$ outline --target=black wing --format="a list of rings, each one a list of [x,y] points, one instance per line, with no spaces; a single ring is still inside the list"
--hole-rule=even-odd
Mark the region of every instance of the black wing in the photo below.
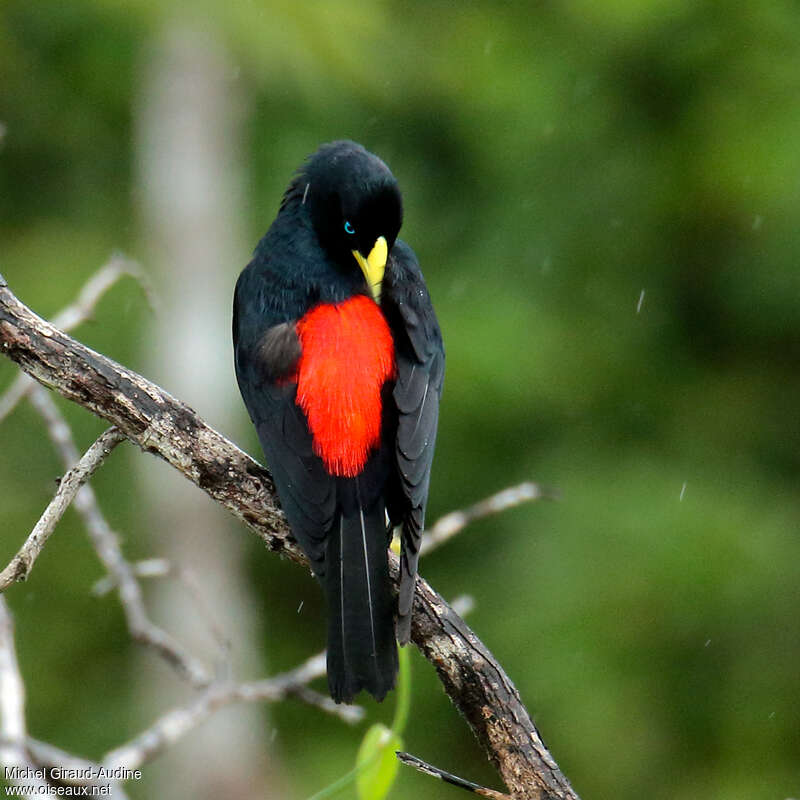
[[[291,529],[325,589],[329,610],[327,665],[330,693],[336,702],[350,702],[363,687],[380,701],[394,685],[397,666],[391,587],[388,574],[384,490],[389,476],[394,474],[393,451],[387,440],[369,459],[359,475],[351,478],[331,476],[313,450],[312,439],[305,416],[296,402],[297,383],[294,373],[301,350],[294,323],[270,312],[268,304],[261,299],[261,279],[246,269],[238,282],[234,306],[234,344],[236,371],[241,392],[256,429]]]
[[[292,531],[310,561],[315,574],[321,577],[324,573],[326,535],[333,525],[336,511],[336,484],[312,449],[312,438],[304,415],[295,402],[297,384],[289,378],[300,353],[300,346],[293,325],[272,320],[258,299],[259,291],[245,282],[256,279],[245,271],[240,278],[235,295],[233,325],[236,374],[242,396],[257,433]]]
[[[402,523],[402,553],[400,563],[397,636],[402,645],[409,641],[412,608],[421,536],[424,528],[424,521],[438,420],[439,405],[444,375],[444,349],[440,330],[424,280],[414,253],[404,242],[397,241],[393,248],[384,280],[384,308],[395,338],[397,376],[393,396],[398,413],[396,437],[396,457],[399,481],[399,496],[389,505],[392,523]]]

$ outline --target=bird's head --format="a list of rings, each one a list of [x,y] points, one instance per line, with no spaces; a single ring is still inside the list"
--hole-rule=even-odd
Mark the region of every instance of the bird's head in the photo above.
[[[309,211],[311,222],[318,239],[329,258],[342,270],[361,270],[375,301],[380,302],[381,288],[387,259],[402,224],[402,200],[395,178],[383,161],[354,142],[338,141],[323,146],[309,158],[298,183]]]

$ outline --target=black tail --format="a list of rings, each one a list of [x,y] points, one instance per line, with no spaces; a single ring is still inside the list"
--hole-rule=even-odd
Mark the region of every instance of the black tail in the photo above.
[[[380,702],[394,685],[398,662],[393,619],[393,601],[388,571],[387,548],[388,544],[383,500],[377,500],[371,508],[363,509],[358,502],[345,504],[328,536],[324,582],[329,608],[327,669],[330,692],[335,702],[350,702],[361,689],[365,689]],[[356,478],[356,498],[358,489]]]

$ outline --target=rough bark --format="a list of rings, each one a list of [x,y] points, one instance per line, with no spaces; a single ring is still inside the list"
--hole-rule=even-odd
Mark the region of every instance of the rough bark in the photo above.
[[[37,380],[113,424],[141,448],[167,461],[259,535],[269,548],[303,565],[307,562],[289,532],[268,472],[224,437],[206,425],[190,408],[138,374],[87,348],[34,314],[11,293],[0,275],[0,342],[3,352]],[[466,624],[423,579],[417,582],[412,640],[434,666],[448,695],[467,721],[514,798],[549,800],[578,797],[546,748],[517,691],[499,663]],[[392,556],[391,566],[396,576],[398,560]]]

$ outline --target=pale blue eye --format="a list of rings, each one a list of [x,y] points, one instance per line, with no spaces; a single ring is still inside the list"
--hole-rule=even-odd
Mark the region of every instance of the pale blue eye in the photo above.
[[[349,221],[345,221],[344,225],[344,229],[346,233],[351,235],[355,233],[355,229]]]

